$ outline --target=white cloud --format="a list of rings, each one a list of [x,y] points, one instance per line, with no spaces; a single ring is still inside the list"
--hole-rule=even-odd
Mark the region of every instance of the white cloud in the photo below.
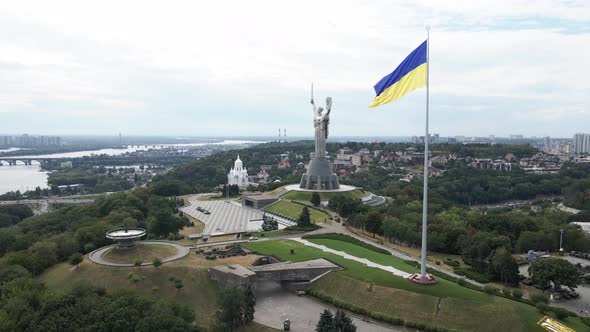
[[[320,94],[371,96],[371,85],[396,66],[425,37],[424,24],[432,24],[431,75],[433,96],[499,97],[563,103],[554,111],[562,118],[571,110],[590,108],[590,66],[583,66],[590,54],[590,32],[563,33],[553,25],[557,22],[577,24],[590,22],[590,9],[588,1],[432,1],[306,1],[290,2],[268,1],[233,1],[211,2],[177,1],[167,3],[151,1],[105,1],[95,2],[65,1],[8,1],[0,5],[0,111],[43,111],[45,103],[56,103],[64,113],[73,108],[87,112],[112,109],[117,111],[136,112],[147,109],[151,98],[166,91],[166,85],[175,82],[216,95],[228,95],[250,105],[274,103],[281,108],[281,98],[299,96],[307,92],[310,81],[316,80]],[[513,19],[529,28],[516,29],[508,24]],[[177,98],[194,98],[189,94]],[[553,106],[546,106],[550,114]]]

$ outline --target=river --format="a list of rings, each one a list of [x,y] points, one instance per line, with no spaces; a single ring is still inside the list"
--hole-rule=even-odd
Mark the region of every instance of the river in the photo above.
[[[15,166],[8,166],[6,162],[0,167],[0,194],[12,191],[20,190],[22,192],[28,190],[34,190],[37,186],[41,188],[47,188],[48,172],[42,171],[38,162],[34,161],[32,165],[25,165],[20,162]],[[172,146],[180,148],[185,147],[189,148],[210,145],[230,145],[245,146],[251,144],[263,143],[259,141],[231,140],[225,140],[221,142],[211,143],[166,144],[155,144],[130,146],[124,149],[106,149],[50,154],[21,156],[15,157],[5,157],[8,158],[38,158],[42,157],[47,158],[77,158],[87,156],[106,154],[107,155],[120,155],[141,150],[158,149]],[[19,150],[18,148],[2,149],[0,152],[5,152]]]

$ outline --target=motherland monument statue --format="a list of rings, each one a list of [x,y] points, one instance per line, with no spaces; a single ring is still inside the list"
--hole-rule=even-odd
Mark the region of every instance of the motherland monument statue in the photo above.
[[[326,108],[316,107],[313,97],[313,85],[312,83],[311,96],[311,103],[313,106],[313,113],[314,117],[313,121],[315,130],[314,140],[315,146],[315,155],[310,161],[307,172],[302,177],[299,188],[313,190],[336,190],[340,187],[336,176],[332,171],[332,165],[326,157],[326,140],[328,136],[329,118],[332,107],[332,97],[326,97]]]

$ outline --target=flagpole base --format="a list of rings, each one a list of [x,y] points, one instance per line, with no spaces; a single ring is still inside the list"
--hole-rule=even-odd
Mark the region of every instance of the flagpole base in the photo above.
[[[422,285],[433,285],[437,283],[438,281],[434,276],[430,274],[426,274],[426,276],[422,277],[420,273],[415,273],[411,275],[408,278],[411,282]]]

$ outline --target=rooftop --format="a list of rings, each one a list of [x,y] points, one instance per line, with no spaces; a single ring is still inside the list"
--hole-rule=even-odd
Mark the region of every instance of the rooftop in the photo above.
[[[259,272],[268,271],[299,269],[329,268],[339,269],[340,267],[336,265],[325,259],[321,258],[322,259],[317,259],[294,263],[289,261],[271,264],[256,266],[251,267],[252,271]]]
[[[255,275],[256,273],[240,265],[236,264],[231,264],[233,265],[224,265],[212,267],[213,270],[216,270],[224,273],[228,273],[236,275],[242,277],[249,277]]]

